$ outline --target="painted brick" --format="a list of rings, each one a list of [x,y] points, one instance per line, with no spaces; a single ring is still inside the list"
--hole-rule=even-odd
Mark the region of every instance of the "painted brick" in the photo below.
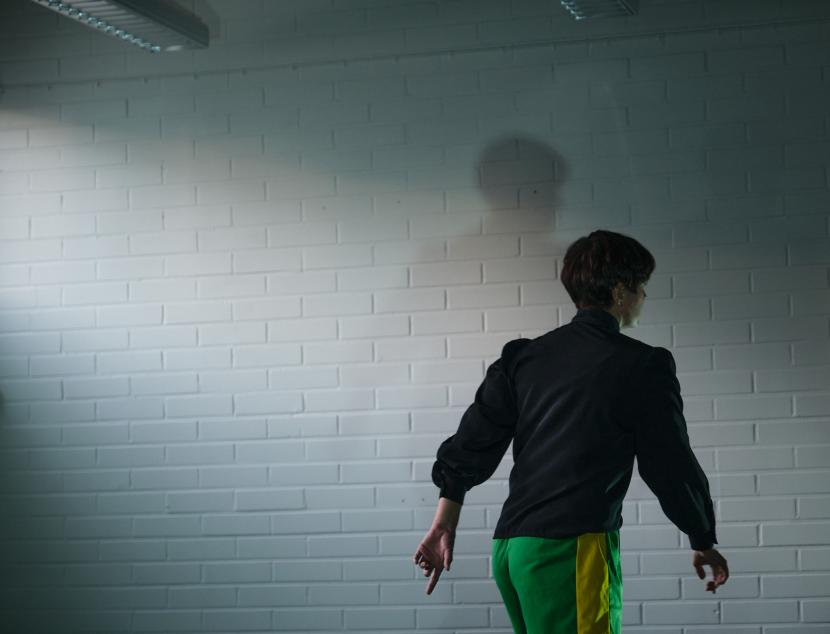
[[[231,254],[218,255],[214,254],[183,254],[179,255],[167,255],[164,259],[164,270],[167,276],[190,276],[200,274],[230,274],[232,270],[231,262],[232,258]]]
[[[159,253],[178,253],[196,250],[196,234],[191,231],[166,231],[162,233],[143,233],[130,236],[130,253],[140,255]]]
[[[176,209],[169,209],[164,212],[164,225],[166,229],[190,229],[194,227],[225,227],[231,223],[231,209],[225,205],[206,206],[193,208],[183,207]]]
[[[185,396],[181,397],[171,397],[167,400],[165,405],[167,415],[172,418],[181,417],[190,417],[224,415],[229,415],[232,411],[232,403],[230,397],[222,396]]]
[[[97,353],[97,366],[99,371],[112,374],[134,372],[151,371],[155,370],[159,372],[162,368],[162,354],[158,351],[151,351],[135,352],[134,351],[122,353]]]
[[[745,369],[749,370],[766,368],[789,368],[791,364],[790,357],[790,345],[784,342],[776,342],[772,343],[757,343],[746,345],[733,346],[721,345],[714,349],[714,364],[717,369]]]
[[[196,328],[191,326],[179,326],[166,325],[152,328],[135,328],[130,331],[130,348],[158,348],[192,346],[196,345]]]
[[[196,201],[195,188],[192,184],[165,184],[165,185],[133,187],[129,190],[130,208],[146,208],[189,205],[193,205]]]
[[[232,366],[232,354],[230,348],[216,348],[212,347],[199,349],[175,349],[164,352],[164,367],[169,370],[227,368]]]
[[[207,277],[197,280],[197,293],[200,298],[241,297],[263,295],[265,290],[265,278],[260,275],[233,275],[231,276],[219,276]]]
[[[43,216],[32,219],[31,233],[33,238],[43,238],[84,235],[94,233],[95,229],[95,219],[93,214],[72,214],[58,217],[50,216]]]
[[[161,231],[163,227],[163,219],[161,210],[157,211],[109,212],[98,215],[98,232],[104,234],[113,234],[154,231]],[[128,239],[133,236],[124,236]]]
[[[105,258],[110,257],[128,255],[128,240],[127,236],[108,236],[101,237],[67,238],[63,239],[63,256],[67,259],[77,259],[93,257]]]
[[[227,304],[219,302],[173,302],[164,304],[164,323],[171,324],[194,323],[217,321],[228,321],[231,316],[231,307]]]
[[[753,321],[754,341],[762,342],[775,341],[788,341],[810,339],[820,339],[827,330],[827,318],[823,316],[806,316],[802,317],[759,319]]]

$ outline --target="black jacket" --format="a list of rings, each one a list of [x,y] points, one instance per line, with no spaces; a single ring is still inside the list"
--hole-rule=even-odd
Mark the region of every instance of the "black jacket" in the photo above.
[[[519,338],[505,344],[500,358],[488,367],[486,376],[461,419],[457,432],[440,444],[431,477],[440,490],[439,495],[463,504],[465,493],[494,474],[512,439],[514,464],[509,477],[509,491],[493,537],[532,536],[558,538],[619,529],[622,524],[622,503],[631,479],[635,457],[640,475],[657,497],[666,516],[689,537],[692,549],[704,550],[716,543],[714,512],[707,479],[690,447],[674,359],[667,349],[649,345],[622,334],[615,316],[601,309],[579,309],[571,322],[534,339]]]

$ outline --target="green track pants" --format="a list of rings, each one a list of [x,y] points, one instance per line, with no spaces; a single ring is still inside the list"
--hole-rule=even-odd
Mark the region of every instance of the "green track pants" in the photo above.
[[[516,537],[492,540],[493,574],[516,634],[621,634],[622,578],[619,550],[619,530],[609,532],[587,533],[568,538]]]

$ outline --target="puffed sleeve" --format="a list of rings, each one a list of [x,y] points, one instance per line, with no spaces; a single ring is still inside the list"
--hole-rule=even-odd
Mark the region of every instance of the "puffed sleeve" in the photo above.
[[[509,351],[525,339],[519,339],[507,343],[502,350],[502,356],[488,367],[485,377],[476,392],[473,402],[462,415],[457,431],[439,446],[432,470],[432,480],[439,489],[439,497],[444,497],[462,504],[466,493],[473,487],[484,482],[494,473],[505,453],[514,435],[518,415],[512,382],[509,376],[507,357]]]
[[[714,511],[707,478],[690,447],[679,384],[676,374],[676,365],[670,350],[656,346],[647,354],[638,383],[632,386],[640,404],[634,406],[637,462],[640,475],[656,496],[667,518],[689,537],[691,547],[696,550],[706,550],[716,543]]]

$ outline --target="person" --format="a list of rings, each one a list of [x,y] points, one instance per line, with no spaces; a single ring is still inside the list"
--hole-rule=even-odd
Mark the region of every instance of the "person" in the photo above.
[[[431,595],[443,571],[451,569],[456,530],[466,492],[491,477],[512,441],[514,462],[509,478],[509,489],[492,540],[493,574],[515,632],[525,634],[618,634],[621,628],[622,580],[619,552],[622,502],[629,486],[635,458],[640,476],[654,493],[667,517],[690,539],[693,567],[701,580],[706,576],[704,566],[711,566],[713,576],[704,587],[713,594],[729,577],[727,561],[716,549],[715,519],[708,481],[690,447],[674,358],[666,348],[645,344],[619,331],[637,325],[655,263],[652,254],[632,237],[600,229],[571,243],[565,254],[560,279],[578,310],[570,322],[534,339],[518,338],[504,344],[500,358],[490,365],[456,432],[439,445],[431,476],[440,493],[433,524],[411,558],[428,579],[426,593]]]

